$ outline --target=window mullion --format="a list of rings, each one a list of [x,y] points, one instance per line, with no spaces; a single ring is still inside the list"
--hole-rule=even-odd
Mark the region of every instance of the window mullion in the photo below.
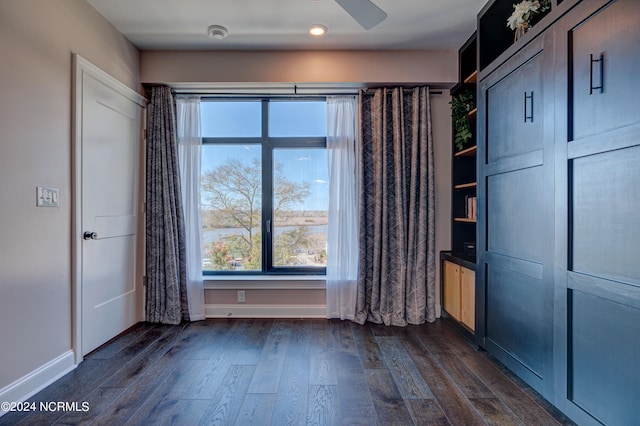
[[[263,228],[262,249],[263,257],[262,272],[269,272],[273,266],[273,254],[272,250],[273,244],[273,236],[272,232],[273,228],[273,172],[272,168],[273,162],[273,148],[269,140],[268,118],[269,102],[265,98],[262,102],[262,170],[263,176],[262,181],[263,189],[262,206]]]

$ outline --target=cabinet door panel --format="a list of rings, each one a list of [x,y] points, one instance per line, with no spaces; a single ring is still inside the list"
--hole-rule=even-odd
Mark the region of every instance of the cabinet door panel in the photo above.
[[[459,275],[460,267],[452,262],[444,261],[443,266],[444,292],[443,296],[444,300],[444,308],[447,313],[459,321],[461,317],[460,312],[460,280]]]
[[[613,302],[579,291],[570,292],[571,308],[571,326],[572,357],[569,361],[571,369],[570,380],[570,400],[604,424],[619,425],[637,424],[640,417],[640,408],[637,399],[640,394],[640,370],[637,365],[640,354],[640,314],[640,310]]]
[[[546,358],[545,347],[545,334],[547,330],[547,322],[543,300],[543,281],[521,271],[500,267],[494,261],[494,265],[489,265],[487,273],[487,308],[486,316],[487,326],[486,335],[488,339],[541,379],[543,375],[543,369]]]
[[[488,251],[512,257],[541,262],[545,253],[549,250],[548,241],[545,241],[544,223],[544,217],[546,213],[544,209],[544,168],[540,166],[490,176],[487,180],[487,229]]]
[[[640,173],[638,169],[638,160],[640,156],[640,145],[635,147],[593,155],[572,160],[572,236],[571,240],[572,270],[578,272],[607,279],[640,285],[640,265],[639,261],[640,221],[638,217],[640,210]]]
[[[475,330],[475,287],[476,283],[475,276],[475,271],[469,269],[461,266],[460,271],[461,304],[461,322],[472,330]]]
[[[542,106],[543,102],[542,81],[543,52],[536,55],[492,86],[487,91],[487,160],[491,163],[503,158],[526,153],[542,148]]]
[[[640,3],[636,0],[617,0],[573,28],[569,33],[570,71],[570,88],[573,96],[570,100],[573,112],[570,141],[579,139],[606,131],[640,122],[640,115],[637,111],[637,100],[640,96],[640,87],[637,83],[640,66],[640,27],[637,22],[640,15]]]

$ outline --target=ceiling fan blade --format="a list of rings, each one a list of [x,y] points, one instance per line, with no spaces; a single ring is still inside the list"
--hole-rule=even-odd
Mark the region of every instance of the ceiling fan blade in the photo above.
[[[360,24],[363,28],[367,30],[372,28],[387,18],[387,14],[370,0],[335,0],[340,6]]]

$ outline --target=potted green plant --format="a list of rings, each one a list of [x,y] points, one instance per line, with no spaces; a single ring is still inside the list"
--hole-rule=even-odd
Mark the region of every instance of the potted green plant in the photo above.
[[[472,92],[470,90],[466,90],[452,97],[452,99],[450,103],[452,111],[452,118],[454,129],[454,143],[458,151],[463,149],[466,144],[472,139],[473,135],[469,124],[468,115],[475,107],[474,97]]]

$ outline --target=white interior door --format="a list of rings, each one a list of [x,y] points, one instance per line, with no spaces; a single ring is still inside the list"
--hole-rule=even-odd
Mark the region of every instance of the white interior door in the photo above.
[[[81,77],[81,100],[81,110],[80,141],[76,141],[76,149],[82,150],[80,155],[75,157],[82,163],[75,169],[81,174],[76,191],[80,194],[81,226],[80,246],[81,268],[80,274],[81,334],[82,357],[91,351],[136,323],[140,317],[138,280],[136,276],[136,256],[138,223],[139,162],[142,109],[139,96],[132,91],[133,95],[123,92],[123,88],[110,79],[85,69]]]

